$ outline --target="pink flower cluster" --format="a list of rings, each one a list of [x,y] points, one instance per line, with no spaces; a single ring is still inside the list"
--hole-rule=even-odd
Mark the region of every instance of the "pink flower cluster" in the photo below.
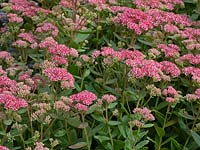
[[[200,64],[200,54],[195,55],[191,54],[186,54],[182,56],[177,59],[176,60],[177,64],[178,63],[186,61],[189,61],[189,63],[195,65],[196,64]]]
[[[75,48],[70,48],[66,46],[63,44],[58,44],[56,45],[55,45],[51,47],[49,47],[48,52],[54,55],[67,56],[78,57],[78,53],[77,50],[73,49]]]
[[[52,81],[67,81],[71,84],[73,85],[74,83],[74,79],[72,75],[73,74],[71,74],[68,72],[67,71],[65,68],[60,68],[56,67],[58,68],[48,68],[44,70],[43,69],[43,73],[47,76],[48,76],[48,78]]]
[[[18,98],[13,95],[9,94],[0,94],[0,103],[3,104],[4,104],[4,108],[8,109],[12,109],[12,110],[16,111],[20,108],[24,108],[28,106],[28,104],[24,99]]]
[[[3,76],[0,76],[0,93],[7,92],[7,91],[11,91],[11,89],[15,87],[17,83],[15,80],[12,80],[5,75],[1,75]]]
[[[164,61],[160,62],[160,63],[162,67],[161,68],[162,72],[163,70],[166,74],[170,74],[173,78],[174,76],[174,78],[179,76],[181,73],[180,69],[173,63],[168,61]]]
[[[57,36],[59,31],[57,27],[51,23],[47,22],[45,23],[39,24],[37,28],[36,27],[36,32],[43,33],[48,32],[53,36],[55,36],[53,37]]]
[[[43,12],[45,14],[49,13],[51,11],[47,10],[46,10],[36,5],[36,3],[32,1],[22,0],[9,0],[9,1],[12,5],[12,10],[20,12],[22,12],[22,14],[23,16],[32,17],[37,15],[39,11],[40,12]]]
[[[22,33],[18,34],[18,37],[22,38],[24,40],[28,41],[30,43],[34,43],[35,42],[35,38],[33,34],[31,33],[23,32],[25,33]]]
[[[76,94],[71,95],[70,98],[75,104],[75,108],[81,111],[85,111],[89,108],[87,107],[92,104],[97,98],[95,94],[86,90],[81,92],[80,92]]]
[[[183,67],[183,72],[186,76],[191,75],[192,75],[192,79],[199,83],[200,83],[200,69],[199,68],[191,67],[185,67],[184,69]]]
[[[1,146],[0,144],[0,150],[8,150],[10,149],[4,146]]]
[[[102,96],[102,99],[106,101],[107,103],[111,103],[116,100],[116,97],[110,94],[106,94]]]
[[[200,88],[196,89],[196,90],[194,94],[188,94],[184,97],[189,101],[193,101],[200,100]]]
[[[173,10],[175,6],[175,5],[179,4],[183,5],[184,4],[182,0],[133,0],[133,2],[136,6],[136,7],[140,8],[144,8],[148,9],[153,8],[164,8],[169,10]]]
[[[176,101],[176,97],[178,96],[178,92],[171,86],[168,86],[167,88],[162,91],[162,94],[165,96],[167,96],[166,99],[167,102],[172,103]]]
[[[60,0],[59,5],[60,5],[65,8],[75,9],[74,8],[76,7],[73,0]]]
[[[118,13],[116,17],[112,20],[116,23],[118,23],[123,25],[132,30],[138,35],[142,34],[142,32],[146,31],[153,28],[154,26],[154,19],[149,15],[145,12],[142,11],[138,9],[134,9],[126,8],[124,12],[120,13]]]
[[[142,115],[142,119],[144,119],[144,121],[151,121],[155,120],[155,118],[151,113],[151,112],[148,108],[144,107],[145,108],[134,108],[133,112],[137,114],[138,114]]]
[[[9,19],[9,22],[14,22],[19,23],[23,22],[23,18],[17,16],[19,15],[16,14],[10,13],[7,15]]]
[[[12,60],[14,59],[10,53],[6,51],[0,51],[0,59],[7,61]]]
[[[177,55],[177,54],[180,50],[180,49],[177,45],[171,44],[165,45],[167,44],[159,44],[157,47],[161,49],[162,53],[163,51],[165,55],[165,57],[169,58],[167,57],[173,57]]]
[[[174,34],[179,32],[179,30],[177,26],[169,23],[169,24],[164,25],[164,31],[170,33],[170,34]]]

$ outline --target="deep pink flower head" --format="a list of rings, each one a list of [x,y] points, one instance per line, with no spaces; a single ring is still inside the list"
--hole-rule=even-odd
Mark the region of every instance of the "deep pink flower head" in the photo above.
[[[3,104],[4,104],[4,108],[8,109],[12,109],[12,110],[16,111],[20,108],[24,108],[28,106],[28,104],[24,99],[18,98],[13,95],[9,94],[0,94],[0,103]]]
[[[175,102],[175,98],[171,97],[166,97],[166,101],[169,103],[171,103]]]
[[[57,36],[59,31],[57,27],[53,24],[48,22],[40,24],[39,24],[36,30],[36,32],[42,33],[49,32],[50,32],[52,36]]]
[[[180,74],[181,73],[179,68],[173,63],[168,61],[163,61],[161,62],[160,63],[162,67],[161,68],[162,72],[163,71],[167,74],[169,74],[173,77],[178,77]]]
[[[134,9],[128,8],[123,12],[118,14],[113,20],[115,22],[123,25],[132,30],[138,35],[142,34],[143,32],[153,28],[154,26],[154,19],[149,15],[145,12],[142,11],[138,9]]]
[[[180,48],[176,45],[172,44],[164,45],[166,44],[159,44],[157,47],[161,49],[161,51],[165,53],[165,57],[168,57],[166,58],[170,57],[174,57],[178,52],[179,50],[180,52]]]
[[[86,90],[81,92],[80,92],[76,94],[71,95],[70,98],[71,99],[75,102],[81,103],[88,106],[92,104],[97,98],[95,94]]]
[[[10,149],[4,146],[1,146],[0,144],[0,150],[8,150]]]
[[[77,50],[76,50],[72,48],[70,48],[66,46],[63,44],[57,44],[59,45],[54,45],[51,47],[49,47],[48,52],[55,55],[66,56],[78,57],[78,53]]]
[[[183,72],[186,76],[191,75],[192,75],[192,79],[199,83],[200,83],[200,69],[199,68],[191,67],[185,67],[184,69],[183,67]]]
[[[73,77],[71,73],[70,75],[69,71],[68,73],[66,69],[62,68],[48,68],[43,71],[43,72],[47,77],[48,75],[48,78],[52,81],[70,81],[74,82],[74,78]]]
[[[170,96],[174,97],[178,95],[178,93],[172,86],[168,86],[167,88],[163,90],[162,94],[166,96]]]

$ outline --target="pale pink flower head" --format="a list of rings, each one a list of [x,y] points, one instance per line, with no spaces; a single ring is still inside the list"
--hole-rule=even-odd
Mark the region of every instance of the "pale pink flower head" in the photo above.
[[[44,23],[40,24],[39,24],[37,28],[36,27],[36,32],[41,33],[46,33],[44,32],[49,33],[51,34],[51,35],[55,37],[56,36],[57,36],[59,31],[57,27],[53,24],[49,22]]]
[[[9,19],[9,23],[10,22],[20,23],[23,22],[23,18],[20,17],[19,18],[17,14],[10,13],[8,14],[7,15]]]
[[[199,100],[200,98],[200,88],[199,88],[197,89],[196,89],[195,93]]]
[[[27,48],[28,47],[28,43],[26,41],[20,40],[18,40],[14,42],[13,45],[14,46],[21,48]]]
[[[96,51],[93,51],[91,55],[92,55],[93,58],[96,58],[102,53],[98,50],[94,50]]]
[[[88,56],[84,54],[83,54],[81,56],[80,54],[80,58],[85,62],[88,62],[90,60],[89,56]]]
[[[23,39],[24,40],[28,41],[30,43],[35,43],[36,42],[35,39],[34,35],[31,33],[26,32],[18,34],[18,37]]]
[[[88,106],[92,104],[97,98],[95,94],[86,90],[83,91],[76,94],[71,95],[70,98],[71,99],[75,102],[81,103]]]
[[[107,103],[111,103],[116,100],[116,97],[114,95],[108,94],[106,94],[102,96],[102,100],[106,101]]]
[[[151,121],[155,120],[155,118],[151,113],[151,112],[148,108],[144,107],[142,108],[136,108],[132,111],[135,113],[139,113],[138,114],[142,115],[143,119],[146,121]]]

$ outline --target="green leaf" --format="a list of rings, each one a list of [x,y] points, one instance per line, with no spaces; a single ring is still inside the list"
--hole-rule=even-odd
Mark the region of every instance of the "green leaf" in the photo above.
[[[177,123],[177,120],[172,120],[168,121],[165,125],[165,127],[168,127]]]
[[[116,108],[114,107],[119,103],[115,102],[114,103],[110,103],[108,106],[109,110],[110,109]]]
[[[195,132],[196,131],[190,130],[193,138],[200,148],[200,135]]]
[[[93,105],[89,107],[89,108],[86,112],[86,114],[90,114],[94,112],[96,109],[97,111],[98,106],[95,104],[93,104]]]
[[[160,138],[164,136],[165,134],[165,130],[163,128],[159,127],[158,126],[155,122],[154,126],[158,135]]]
[[[140,142],[136,145],[135,149],[138,150],[142,150],[140,149],[149,143],[149,140],[145,140]]]
[[[87,144],[86,142],[81,142],[74,144],[68,147],[71,149],[79,149],[84,147],[88,145]]]
[[[154,124],[152,123],[148,123],[150,124],[146,124],[141,128],[149,128],[154,126]]]
[[[102,143],[102,142],[110,140],[110,138],[106,136],[96,135],[98,136],[94,136],[94,138],[98,140]]]
[[[100,122],[104,122],[105,120],[101,115],[93,114],[90,115],[96,120]]]
[[[194,120],[194,117],[188,114],[188,113],[185,109],[181,109],[178,113],[181,117],[186,118],[184,119]]]
[[[84,34],[78,33],[75,38],[75,42],[78,43],[82,42],[87,39],[90,35],[91,34]]]
[[[112,126],[119,125],[122,123],[118,121],[109,121],[108,124]]]
[[[120,125],[118,127],[121,134],[125,139],[127,136],[125,130],[126,126]]]
[[[153,43],[140,39],[136,39],[141,43],[149,46],[153,46]]]
[[[78,128],[80,126],[81,122],[77,117],[73,117],[75,118],[68,118],[67,122],[68,121],[67,123],[72,126]]]
[[[85,71],[83,77],[84,78],[86,78],[88,75],[89,77],[90,71],[89,69]]]
[[[11,125],[13,121],[14,120],[9,119],[7,120],[3,120],[3,123],[8,126],[9,125]]]
[[[59,130],[58,129],[55,133],[55,137],[61,137],[65,135],[66,133],[67,132],[63,129]]]

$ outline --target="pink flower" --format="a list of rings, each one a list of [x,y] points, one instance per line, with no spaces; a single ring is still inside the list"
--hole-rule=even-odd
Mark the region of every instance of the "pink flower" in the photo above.
[[[155,120],[155,118],[151,113],[151,112],[148,108],[144,107],[142,108],[136,108],[132,111],[135,113],[141,114],[144,120],[147,121],[151,121]]]
[[[166,58],[170,57],[174,57],[178,52],[179,50],[180,52],[180,48],[176,45],[172,44],[164,45],[166,44],[159,44],[157,47],[161,49],[161,51],[165,53],[165,57],[168,57]]]
[[[13,46],[25,48],[29,45],[28,44],[26,41],[20,40],[18,40],[14,42],[13,45]]]
[[[39,45],[40,48],[46,48],[53,47],[57,45],[58,45],[57,41],[54,40],[53,37],[48,37],[44,39],[44,41],[43,39]]]
[[[52,36],[57,36],[59,31],[57,27],[51,23],[47,22],[48,23],[39,24],[36,30],[36,32],[42,33],[46,32],[50,32]]]
[[[107,103],[111,103],[116,100],[116,97],[110,94],[106,94],[102,96],[102,99],[106,101]]]
[[[80,111],[87,111],[88,107],[89,106],[79,103],[78,102],[75,106],[76,109]]]
[[[171,97],[166,97],[166,101],[169,103],[171,103],[175,102],[175,99]]]
[[[36,42],[35,39],[34,35],[32,33],[28,33],[24,32],[25,33],[21,33],[17,36],[23,39],[24,40],[28,41],[30,43],[35,43]]]
[[[68,62],[67,61],[65,57],[56,55],[54,55],[53,54],[52,59],[55,63],[59,65],[66,64],[66,66]]]
[[[28,104],[24,99],[18,98],[13,95],[9,94],[0,94],[0,103],[3,104],[4,104],[4,108],[8,109],[12,109],[12,110],[16,111],[20,108],[24,108],[28,106]]]
[[[51,54],[63,56],[67,56],[78,57],[78,53],[75,49],[71,48],[68,47],[62,44],[57,44],[59,45],[55,45],[51,47],[49,47],[48,52],[52,53]]]
[[[10,13],[7,15],[9,18],[9,22],[14,22],[19,23],[23,22],[23,18],[17,16],[17,14]]]
[[[166,96],[173,96],[174,97],[178,95],[178,93],[172,86],[168,86],[167,88],[163,90],[162,94]]]
[[[80,92],[76,94],[71,95],[70,98],[71,99],[75,102],[83,103],[84,105],[88,105],[87,106],[92,104],[97,98],[95,94],[86,90],[81,92]]]
[[[48,75],[48,78],[52,81],[69,81],[74,83],[74,79],[72,75],[68,72],[67,71],[66,69],[62,68],[48,68],[43,71],[43,72],[47,77]]]
[[[180,32],[179,31],[178,27],[174,25],[170,24],[166,24],[164,27],[164,31],[167,32],[171,33],[172,34]]]
[[[161,70],[166,72],[166,74],[169,74],[173,77],[178,77],[180,74],[181,73],[179,68],[173,63],[168,61],[163,61],[159,63],[162,65]]]
[[[10,149],[4,146],[1,146],[0,144],[0,150],[8,150]]]

